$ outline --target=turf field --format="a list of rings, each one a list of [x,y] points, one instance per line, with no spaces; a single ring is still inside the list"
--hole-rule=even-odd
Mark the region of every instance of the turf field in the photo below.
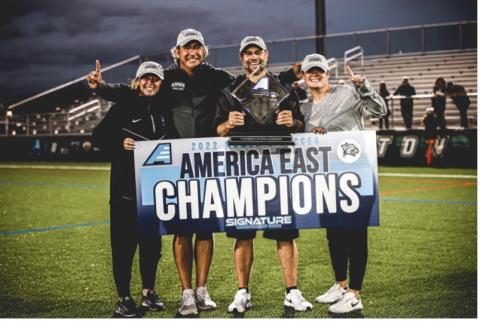
[[[72,168],[72,163],[58,168],[27,168],[26,164],[8,168],[5,163],[0,166],[0,317],[49,318],[64,317],[111,317],[116,298],[111,271],[108,216],[109,168],[103,164],[74,164],[82,167]],[[362,295],[364,311],[351,317],[384,318],[410,318],[477,317],[477,183],[475,170],[406,168],[380,168],[380,226],[369,229],[369,260]],[[283,284],[274,242],[258,237],[255,244],[256,258],[250,287],[254,306],[245,316],[255,318],[275,318],[287,316],[283,308]],[[301,237],[297,242],[299,253],[299,286],[305,297],[311,301],[333,284],[333,276],[330,266],[324,230],[301,230]],[[220,307],[215,311],[201,313],[200,318],[229,318],[227,308],[236,290],[232,256],[232,241],[221,234],[215,234],[215,252],[209,279],[210,294]],[[173,318],[178,307],[181,290],[171,252],[171,236],[166,236],[163,241],[164,250],[157,276],[157,289],[167,308],[163,312],[151,313],[145,317]],[[313,311],[295,314],[301,318],[328,318],[327,306],[315,304]],[[138,304],[140,298],[140,282],[137,262],[133,270],[132,293]]]

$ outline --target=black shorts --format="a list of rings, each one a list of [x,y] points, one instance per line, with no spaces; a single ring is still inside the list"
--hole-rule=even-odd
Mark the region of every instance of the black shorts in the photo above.
[[[263,237],[274,240],[279,241],[290,241],[295,239],[299,237],[299,233],[298,229],[291,229],[287,230],[264,230]],[[232,231],[227,231],[226,233],[227,237],[234,238],[241,240],[246,240],[255,239],[257,230],[234,230]]]

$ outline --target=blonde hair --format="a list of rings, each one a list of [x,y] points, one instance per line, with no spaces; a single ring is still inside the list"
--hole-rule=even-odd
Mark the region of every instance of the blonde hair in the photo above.
[[[132,79],[132,80],[130,84],[130,88],[133,90],[138,90],[140,81],[140,78],[136,78]]]

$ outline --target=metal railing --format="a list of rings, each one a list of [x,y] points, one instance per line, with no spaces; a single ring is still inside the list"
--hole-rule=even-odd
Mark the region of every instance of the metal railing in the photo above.
[[[339,78],[338,77],[338,60],[337,62],[336,58],[331,58],[327,60],[329,66],[330,72],[331,73],[333,69],[335,72],[335,77]]]
[[[92,129],[101,119],[111,106],[111,102],[102,103],[98,98],[73,108],[69,111],[37,114],[15,115],[10,114],[0,120],[0,136],[51,136],[60,135],[87,134],[91,133]]]
[[[324,42],[324,52],[319,52],[327,57],[343,57],[343,53],[350,48],[360,46],[364,49],[364,55],[368,56],[377,55],[389,55],[401,53],[419,53],[429,51],[460,50],[477,48],[477,21],[462,21],[458,22],[431,24],[369,30],[353,32],[329,34],[324,36],[312,36],[288,38],[270,41],[266,41],[269,51],[269,63],[289,63],[300,61],[308,54],[316,52],[316,43],[319,38]],[[210,56],[207,58],[209,62],[218,67],[230,67],[239,65],[238,52],[238,44],[215,46],[209,47]]]
[[[349,62],[358,58],[360,58],[361,64],[361,66],[364,66],[364,52],[362,47],[361,46],[357,46],[355,47],[350,49],[344,52],[344,70],[345,74],[347,71],[347,67]]]

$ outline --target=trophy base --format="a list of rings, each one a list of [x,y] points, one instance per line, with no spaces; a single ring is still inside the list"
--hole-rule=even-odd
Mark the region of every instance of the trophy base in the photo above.
[[[257,135],[251,134],[253,135],[234,135],[229,138],[228,144],[232,146],[245,145],[294,145],[291,135],[280,135],[282,136],[276,135]]]

